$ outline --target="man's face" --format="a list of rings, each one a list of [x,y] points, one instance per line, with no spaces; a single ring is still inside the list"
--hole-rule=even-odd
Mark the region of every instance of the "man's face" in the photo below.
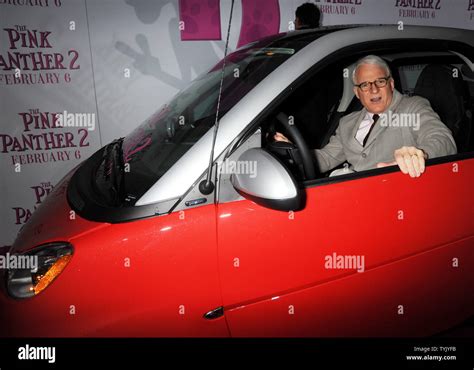
[[[392,78],[388,82],[385,87],[379,88],[372,83],[368,91],[362,91],[359,87],[354,87],[354,93],[369,113],[380,114],[387,110],[392,100],[394,87],[394,82]],[[383,67],[377,65],[367,64],[363,64],[357,69],[355,77],[357,85],[364,82],[373,82],[380,78],[387,77],[387,73]]]

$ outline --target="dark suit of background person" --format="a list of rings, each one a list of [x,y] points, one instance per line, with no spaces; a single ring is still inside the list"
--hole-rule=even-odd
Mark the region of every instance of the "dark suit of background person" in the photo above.
[[[321,14],[319,8],[315,4],[311,3],[304,3],[296,9],[295,16],[295,30],[301,30],[314,28],[318,28],[320,25]]]

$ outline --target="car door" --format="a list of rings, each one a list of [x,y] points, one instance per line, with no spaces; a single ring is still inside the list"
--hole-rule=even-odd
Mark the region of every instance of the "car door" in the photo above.
[[[232,336],[267,335],[271,336],[424,335],[435,333],[455,324],[473,312],[472,287],[474,282],[472,274],[474,238],[473,233],[474,205],[468,196],[474,173],[473,158],[430,166],[421,178],[414,180],[398,171],[332,182],[327,180],[306,188],[306,208],[298,212],[284,212],[268,209],[246,200],[218,204],[218,228],[219,260],[224,309]],[[452,172],[455,165],[463,169],[459,172]]]
[[[415,180],[403,174],[395,167],[374,170],[339,177],[325,178],[300,184],[306,195],[306,206],[300,211],[282,212],[263,207],[234,193],[229,180],[221,181],[220,196],[217,209],[219,264],[224,311],[232,336],[397,336],[433,334],[456,324],[474,312],[472,293],[474,279],[470,269],[474,264],[474,204],[469,190],[474,178],[474,160],[471,154],[431,160],[424,175]],[[235,161],[246,148],[244,144],[229,158]],[[254,135],[248,141],[255,147]]]

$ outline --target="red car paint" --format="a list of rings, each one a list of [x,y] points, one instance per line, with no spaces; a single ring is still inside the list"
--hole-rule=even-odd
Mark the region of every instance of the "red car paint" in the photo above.
[[[474,266],[474,207],[469,187],[474,169],[474,159],[457,161],[458,172],[453,172],[453,163],[430,166],[422,177],[415,180],[399,172],[307,188],[306,209],[293,213],[273,211],[246,200],[199,207],[188,211],[126,223],[110,224],[90,222],[77,217],[74,223],[69,220],[70,209],[65,198],[64,183],[59,185],[27,224],[13,247],[15,251],[25,251],[40,243],[59,240],[70,242],[74,248],[74,256],[64,272],[41,295],[24,300],[1,299],[2,311],[8,314],[8,323],[3,334],[17,336],[342,336],[430,335],[456,324],[472,314],[474,307],[474,275],[468,266]],[[364,255],[365,271],[325,268],[325,255]],[[203,317],[205,312],[224,306],[224,315],[211,321]],[[460,262],[453,267],[454,257]]]
[[[69,220],[70,211],[64,190],[65,182],[58,186],[32,217],[13,246],[15,252],[25,251],[41,242],[58,241],[70,242],[74,248],[74,256],[61,275],[41,295],[25,300],[13,300],[1,295],[0,308],[8,318],[0,333],[7,336],[220,336],[229,336],[225,319],[207,320],[202,317],[206,312],[222,305],[218,275],[215,212],[215,206],[211,205],[163,217],[157,217],[121,224],[112,224],[89,222],[76,215],[76,220]]]
[[[422,177],[415,180],[399,172],[307,189],[307,204],[303,211],[290,214],[266,209],[247,201],[219,205],[219,252],[224,306],[232,335],[243,336],[265,335],[272,336],[358,336],[429,335],[458,324],[461,318],[471,316],[474,309],[474,275],[471,270],[474,265],[474,201],[470,197],[474,159],[456,162],[458,172],[453,172],[453,163],[430,166]],[[334,253],[341,255],[363,255],[365,259],[365,271],[325,269],[325,257]],[[238,257],[238,268],[233,262]],[[403,314],[397,314],[402,305]]]

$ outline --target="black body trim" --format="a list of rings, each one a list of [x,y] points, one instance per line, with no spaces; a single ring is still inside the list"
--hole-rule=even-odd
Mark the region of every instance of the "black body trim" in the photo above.
[[[158,203],[141,206],[130,206],[112,207],[103,204],[101,197],[92,189],[96,188],[92,184],[94,177],[94,170],[101,161],[104,151],[107,145],[99,150],[79,166],[71,178],[67,190],[67,200],[70,207],[80,216],[91,221],[113,223],[118,223],[131,221],[155,216],[168,213],[170,210],[179,200],[177,198],[170,206],[170,202],[162,203]]]
[[[346,181],[364,178],[386,174],[396,172],[400,172],[399,166],[394,166],[386,167],[356,172],[344,175],[324,178],[314,180],[310,180],[303,182],[304,188],[310,188],[315,186],[332,184]],[[464,160],[473,159],[474,157],[474,152],[468,152],[430,159],[426,161],[426,166],[427,168],[434,165],[443,164],[452,162],[456,162]]]

